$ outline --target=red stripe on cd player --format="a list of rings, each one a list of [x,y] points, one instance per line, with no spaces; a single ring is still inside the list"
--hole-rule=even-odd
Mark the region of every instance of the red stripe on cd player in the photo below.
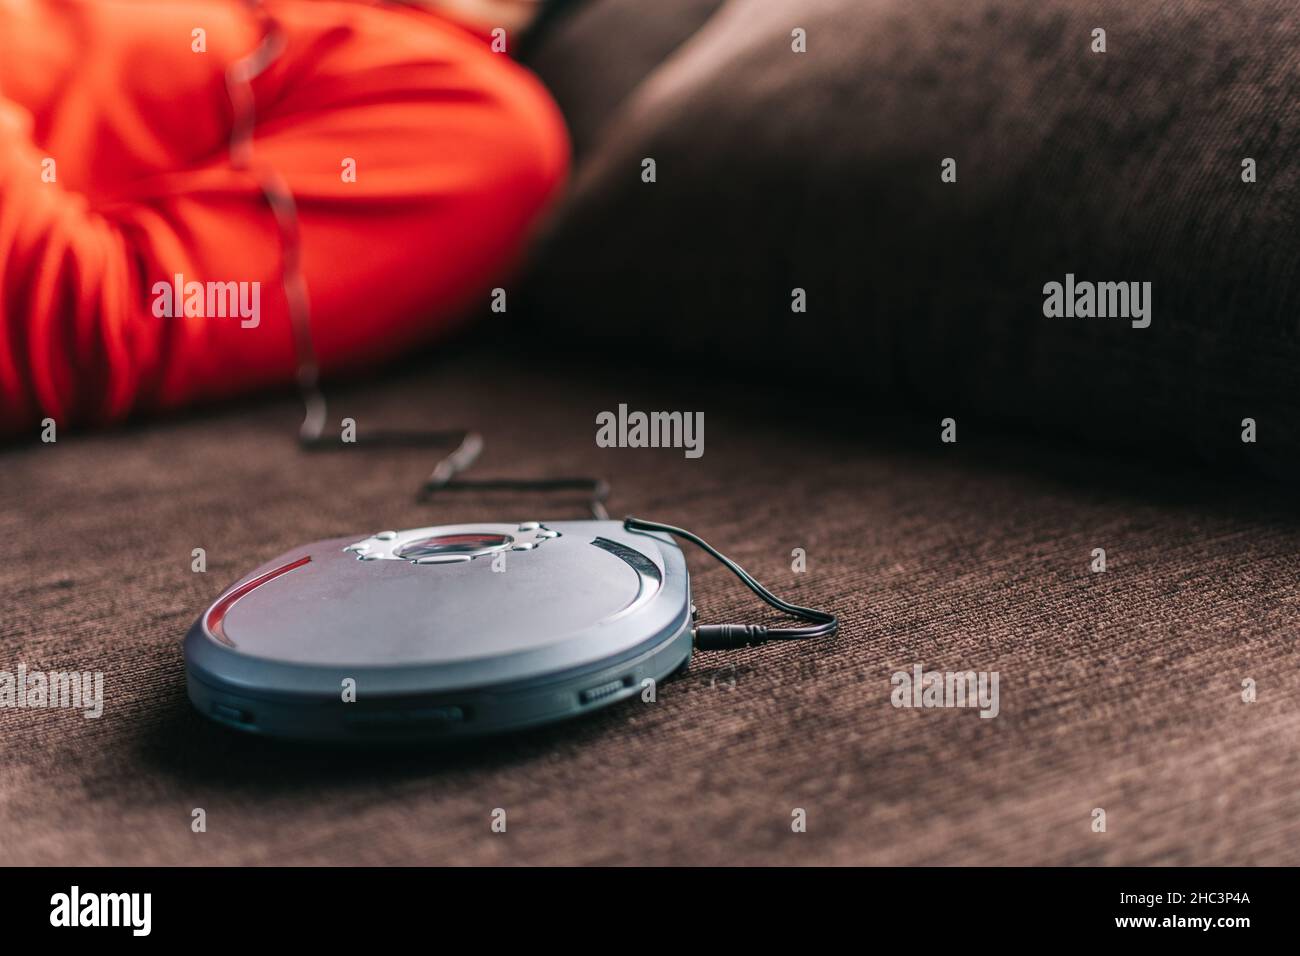
[[[235,588],[215,603],[208,613],[206,621],[206,627],[210,635],[218,641],[231,647],[236,646],[225,634],[223,624],[225,616],[237,601],[255,589],[284,574],[310,562],[312,558],[308,555],[271,570]]]

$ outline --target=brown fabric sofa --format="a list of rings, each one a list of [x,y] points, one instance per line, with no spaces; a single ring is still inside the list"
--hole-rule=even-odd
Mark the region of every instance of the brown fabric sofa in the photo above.
[[[8,863],[175,864],[383,863],[1294,864],[1300,861],[1300,669],[1300,519],[1287,468],[1295,438],[1295,260],[1297,16],[1283,3],[778,3],[593,0],[558,22],[530,56],[571,117],[580,162],[571,196],[551,224],[506,316],[487,316],[467,340],[365,382],[331,386],[331,416],[378,426],[476,427],[488,438],[479,476],[605,475],[613,485],[611,508],[693,528],[791,601],[836,609],[844,625],[834,640],[700,655],[649,704],[627,703],[578,722],[455,751],[340,751],[266,743],[227,732],[194,713],[186,700],[180,639],[200,610],[245,570],[307,539],[456,520],[581,516],[579,503],[513,493],[412,500],[435,453],[357,448],[306,455],[292,441],[301,411],[291,395],[0,451],[0,668],[102,670],[108,695],[103,716],[0,708],[0,819]],[[1146,330],[1045,319],[1040,286],[1065,273],[1155,282],[1154,324]],[[704,411],[706,454],[595,447],[594,415],[620,405]],[[892,707],[891,675],[915,666],[1000,673],[1000,715]],[[688,551],[702,621],[772,620],[721,567]],[[1232,168],[1243,151],[1259,158],[1260,180],[1248,190]],[[1260,419],[1260,443],[1236,441],[1243,406]],[[1104,60],[1085,53],[1093,25],[1109,29]],[[792,27],[806,27],[810,52],[787,61]],[[958,156],[958,184],[939,183],[939,160]],[[807,315],[788,312],[793,285],[809,291]],[[660,160],[653,187],[638,176],[644,155]],[[957,418],[958,442],[941,443],[939,419]],[[507,809],[508,833],[490,831],[493,809]],[[207,833],[191,832],[194,809],[206,810]]]
[[[490,442],[479,474],[521,477],[588,471],[611,479],[614,508],[692,527],[790,600],[835,608],[844,628],[833,641],[697,655],[689,671],[664,685],[655,704],[628,703],[583,721],[457,752],[338,752],[262,743],[230,733],[194,713],[186,700],[179,640],[200,609],[246,569],[301,541],[385,527],[500,517],[580,517],[577,503],[514,495],[446,498],[416,506],[411,492],[431,464],[426,452],[301,453],[291,439],[300,411],[293,400],[5,451],[0,488],[6,559],[0,571],[0,643],[7,666],[104,671],[108,701],[98,721],[64,711],[0,710],[0,824],[12,863],[1126,863],[1297,863],[1300,818],[1296,648],[1300,527],[1292,500],[1274,490],[1191,479],[1178,471],[967,431],[956,445],[939,445],[933,421],[845,419],[834,403],[751,390],[721,395],[698,380],[592,377],[588,368],[555,359],[539,389],[536,355],[510,356],[488,343],[386,383],[334,393],[334,411],[366,424],[432,421],[481,427]],[[593,412],[625,402],[706,411],[706,455],[692,462],[675,450],[598,450],[591,439]],[[1001,714],[986,721],[970,710],[910,710],[891,707],[891,675],[921,662],[927,669],[999,671]],[[688,552],[702,620],[774,620],[718,565]],[[490,832],[491,812],[508,810],[508,834]],[[191,572],[192,548],[207,549],[208,573]],[[791,833],[792,809],[807,810],[808,832]],[[1089,572],[1095,547],[1107,549],[1108,571]],[[207,810],[207,833],[190,832],[195,807]],[[792,573],[792,549],[806,549],[807,572]],[[1107,832],[1091,831],[1093,809],[1108,811]],[[1256,703],[1240,699],[1246,678],[1259,687]]]
[[[534,63],[573,120],[582,161],[570,198],[539,251],[530,284],[536,329],[568,328],[607,354],[687,354],[751,377],[780,375],[843,391],[847,402],[988,418],[1017,427],[1294,478],[1300,475],[1300,163],[1300,16],[1288,1],[1130,3],[1125,0],[917,0],[863,3],[858,0],[669,0],[660,27],[641,40],[644,3],[605,0],[582,6],[534,52]],[[1153,287],[1151,325],[1138,330],[1122,319],[1045,318],[1043,286],[1071,274],[1085,281],[1146,281]],[[1256,421],[1259,441],[1243,445],[1241,420]],[[807,313],[791,314],[793,288],[806,291]],[[956,160],[956,182],[941,182],[941,162]],[[642,182],[644,159],[655,159],[657,182]],[[794,29],[804,30],[807,53],[791,51]],[[1105,30],[1106,52],[1092,52],[1096,29]],[[1243,182],[1244,160],[1255,161],[1255,182]]]

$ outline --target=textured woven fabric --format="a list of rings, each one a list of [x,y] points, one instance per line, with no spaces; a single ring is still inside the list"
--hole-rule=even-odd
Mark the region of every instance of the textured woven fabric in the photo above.
[[[613,481],[612,508],[693,528],[791,601],[836,609],[844,630],[831,641],[697,655],[688,671],[662,686],[655,704],[626,703],[577,722],[448,753],[339,751],[269,744],[224,730],[193,712],[185,696],[180,640],[197,613],[237,576],[295,544],[327,536],[464,519],[581,517],[577,504],[512,494],[446,498],[421,508],[411,493],[431,465],[430,452],[359,450],[303,454],[292,441],[300,410],[292,401],[5,450],[0,469],[0,668],[103,670],[108,701],[99,720],[66,711],[0,709],[0,821],[6,863],[1204,863],[1300,863],[1300,674],[1294,664],[1300,597],[1300,518],[1266,489],[1218,485],[1169,470],[1013,442],[969,427],[954,445],[940,444],[937,420],[859,419],[807,395],[723,390],[670,377],[645,378],[475,350],[428,370],[334,396],[330,418],[354,417],[360,429],[401,423],[482,428],[489,446],[476,475],[530,477],[594,471]],[[705,456],[692,462],[678,450],[597,449],[594,416],[622,401],[636,408],[693,408],[707,414]],[[928,669],[1000,672],[1000,715],[891,707],[891,675],[919,663]],[[725,570],[688,551],[702,621],[773,620]],[[206,548],[208,572],[190,570],[194,547]],[[1107,572],[1089,571],[1096,547],[1107,549]],[[507,833],[490,831],[495,808],[507,810]],[[207,833],[191,832],[192,810],[206,810]],[[792,572],[792,549],[806,549],[807,572]],[[1107,832],[1092,832],[1093,809],[1107,811]],[[794,808],[806,810],[807,833],[792,832]],[[1257,682],[1258,701],[1241,701],[1244,679]]]
[[[546,312],[545,335],[566,327],[614,348],[662,346],[680,354],[743,362],[757,374],[795,367],[845,389],[848,401],[986,415],[1024,427],[1185,454],[1293,476],[1300,472],[1300,324],[1300,162],[1300,8],[1291,0],[1129,2],[1122,0],[729,0],[622,99],[596,137],[583,133],[584,157],[566,207],[537,258],[531,295]],[[544,43],[533,64],[583,131],[608,101],[607,90],[585,88],[572,64],[596,63],[644,17],[638,0],[597,0]],[[1121,319],[1045,318],[1043,286],[1071,274],[1089,281],[1151,282],[1151,325],[1137,330]],[[1259,423],[1260,443],[1245,446],[1238,438],[1246,416]],[[794,288],[805,290],[807,313],[791,314]],[[806,33],[806,53],[791,51],[795,28]],[[944,159],[954,160],[955,182],[940,179]],[[654,183],[641,179],[646,158],[657,163]],[[1106,53],[1092,52],[1097,29],[1106,31]],[[1256,164],[1255,182],[1242,181],[1247,158]],[[676,1],[697,16],[708,4]]]

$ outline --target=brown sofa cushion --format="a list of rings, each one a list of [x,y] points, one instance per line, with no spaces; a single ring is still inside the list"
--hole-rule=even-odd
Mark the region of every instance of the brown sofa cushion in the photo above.
[[[580,55],[635,59],[638,30],[664,28],[642,3],[601,3],[604,46],[579,29],[557,31],[539,68],[579,119],[580,140],[593,145],[529,279],[529,304],[549,331],[559,326],[602,347],[659,348],[738,370],[840,385],[855,401],[1008,421],[1037,429],[1287,469],[1300,449],[1300,229],[1300,9],[1286,0],[1149,4],[1063,0],[886,0],[731,0],[641,82],[596,138],[589,127],[591,102],[563,92],[591,78]],[[1081,280],[1152,282],[1152,325],[1140,330],[1119,319],[1047,318],[1042,287],[1069,273]],[[806,289],[808,314],[791,314],[791,289]],[[940,182],[940,162],[957,159],[957,183]],[[1239,440],[1246,416],[1257,421],[1258,444]],[[807,30],[807,53],[790,51],[794,27]],[[642,183],[641,162],[657,162],[657,183]],[[1258,182],[1242,182],[1242,161],[1257,162]],[[1097,27],[1106,29],[1106,53],[1090,50]]]
[[[620,105],[676,48],[691,37],[726,0],[658,0],[651,6],[637,0],[571,0],[541,28],[527,46],[526,63],[542,77],[561,106],[570,128],[576,158],[583,159],[597,143]]]

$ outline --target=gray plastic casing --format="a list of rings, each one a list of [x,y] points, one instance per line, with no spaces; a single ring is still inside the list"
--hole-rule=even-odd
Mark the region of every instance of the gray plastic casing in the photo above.
[[[686,664],[691,654],[692,620],[688,573],[681,551],[668,535],[630,531],[617,521],[564,521],[543,523],[451,525],[322,540],[293,549],[251,571],[225,591],[192,626],[184,642],[189,697],[200,713],[243,731],[279,737],[336,741],[451,739],[505,732],[562,720],[642,693]],[[393,557],[379,537],[396,535],[391,544],[470,533],[530,538],[524,527],[557,533],[524,551],[500,550],[452,563],[418,564]],[[356,699],[345,700],[349,680]]]

